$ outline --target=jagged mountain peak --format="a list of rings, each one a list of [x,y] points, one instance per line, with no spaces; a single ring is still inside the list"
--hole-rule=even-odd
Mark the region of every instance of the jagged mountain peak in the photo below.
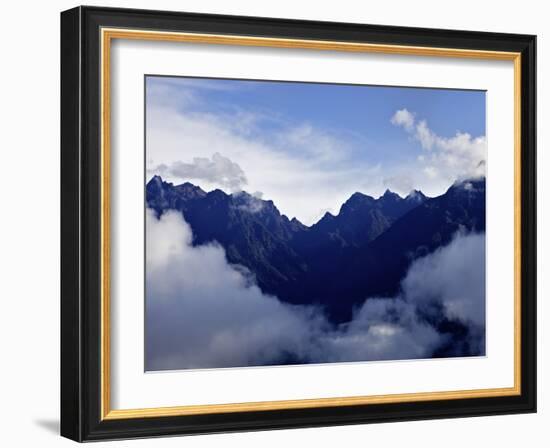
[[[163,183],[163,180],[161,176],[159,175],[155,175],[150,179],[149,183],[160,184],[158,183]]]
[[[400,195],[388,189],[387,188],[381,197],[377,200],[391,200],[398,201],[403,199]]]
[[[154,175],[149,181],[146,185],[146,189],[149,191],[157,189],[161,189],[165,190],[169,189],[173,189],[178,192],[178,194],[186,196],[187,198],[198,197],[204,197],[207,193],[199,187],[189,182],[185,182],[181,184],[175,185],[172,182],[164,181],[160,175]]]
[[[350,212],[352,212],[358,208],[362,208],[366,206],[372,206],[376,200],[372,197],[359,192],[355,192],[341,205],[340,209],[339,214]],[[334,217],[332,214],[330,217]]]
[[[325,221],[331,221],[335,219],[337,217],[330,212],[331,211],[326,211],[323,216],[318,222]]]
[[[162,188],[164,184],[169,185],[173,185],[164,181],[161,176],[157,175],[155,175],[147,182],[146,187],[148,189],[158,189]]]
[[[200,198],[204,197],[208,194],[199,187],[192,184],[188,182],[175,186],[174,189],[189,199],[194,198]]]
[[[372,200],[374,199],[370,196],[360,192],[354,192],[346,202],[355,201],[359,201]]]
[[[340,244],[359,245],[374,238],[386,229],[396,219],[419,204],[423,201],[406,201],[398,195],[388,190],[378,199],[360,192],[355,192],[342,205],[337,216],[327,211],[317,223],[307,227],[295,218],[291,222],[286,216],[282,215],[272,200],[264,200],[259,193],[251,194],[245,191],[236,192],[229,194],[219,189],[206,192],[189,181],[175,186],[155,174],[147,185],[148,203],[160,213],[166,208],[177,208],[187,215],[192,214],[196,208],[213,207],[221,214],[230,212],[245,219],[252,219],[277,233],[282,232],[288,235],[308,229],[314,234],[340,234]],[[207,201],[202,205],[202,200]]]
[[[479,192],[485,191],[485,177],[479,177],[481,178],[460,179],[450,186],[446,193],[447,195],[458,196],[470,196],[475,194]]]
[[[228,198],[232,195],[227,194],[227,193],[220,189],[215,189],[207,193],[207,195],[218,198]]]
[[[414,189],[409,192],[409,193],[405,198],[405,200],[420,202],[421,202],[427,199],[427,197],[423,192],[419,190]]]

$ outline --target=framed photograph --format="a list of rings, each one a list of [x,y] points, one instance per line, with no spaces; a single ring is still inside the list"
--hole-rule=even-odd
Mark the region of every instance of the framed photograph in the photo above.
[[[536,412],[536,347],[535,36],[88,7],[80,7],[61,13],[61,229],[62,235],[61,434],[76,441]]]

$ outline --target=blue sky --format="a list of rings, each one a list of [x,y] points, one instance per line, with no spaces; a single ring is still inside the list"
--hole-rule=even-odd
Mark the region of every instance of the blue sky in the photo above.
[[[469,132],[474,135],[485,135],[485,91],[416,88],[288,82],[198,79],[192,81],[204,84],[201,94],[205,101],[198,109],[225,112],[237,109],[245,109],[258,112],[275,112],[290,121],[307,121],[326,129],[354,132],[385,146],[390,142],[402,145],[396,153],[406,154],[407,150],[407,137],[390,123],[390,119],[396,110],[406,106],[428,121],[433,131],[441,135],[452,135],[457,131]],[[148,78],[150,84],[165,82],[164,78]],[[376,151],[364,151],[366,157],[379,157]],[[274,123],[265,122],[266,127]],[[176,82],[178,78],[170,78]]]
[[[428,195],[439,195],[458,178],[479,175],[480,162],[485,161],[485,92],[436,89],[346,85],[287,82],[205,79],[200,78],[146,77],[148,174],[160,174],[175,182],[190,180],[206,189],[227,187],[223,180],[238,168],[245,179],[242,189],[273,199],[281,211],[310,224],[327,210],[335,213],[349,194],[359,191],[376,196],[389,188],[405,196],[412,188],[421,189]],[[193,179],[182,179],[190,175],[197,176]],[[220,182],[216,182],[215,174],[220,176]]]

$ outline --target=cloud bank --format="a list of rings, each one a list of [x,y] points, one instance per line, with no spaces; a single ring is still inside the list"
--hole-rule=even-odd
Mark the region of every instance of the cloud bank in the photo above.
[[[293,308],[261,292],[245,269],[231,266],[226,262],[224,249],[217,245],[192,247],[192,233],[189,227],[177,212],[164,213],[158,220],[149,209],[146,218],[147,232],[146,251],[146,370],[259,365],[282,362],[290,355],[305,357],[311,329],[315,324],[314,319],[305,308]]]
[[[413,263],[402,285],[402,293],[396,298],[369,298],[355,312],[351,322],[336,327],[328,322],[320,309],[312,306],[292,306],[264,293],[255,285],[253,277],[245,268],[228,264],[222,247],[216,244],[193,246],[191,229],[178,212],[170,211],[157,218],[152,210],[147,210],[146,273],[146,370],[228,367],[296,363],[311,363],[426,358],[432,356],[435,350],[449,343],[450,335],[439,330],[437,320],[446,319],[461,321],[478,343],[480,354],[484,349],[484,235],[457,235],[449,245]],[[443,317],[433,318],[433,309],[443,309]]]
[[[420,306],[429,305],[436,302],[442,305],[443,312],[448,319],[458,320],[466,324],[472,323],[478,326],[485,326],[485,234],[473,234],[468,236],[459,235],[448,245],[437,250],[429,256],[417,260],[410,268],[406,277],[403,282],[403,288],[408,300]]]

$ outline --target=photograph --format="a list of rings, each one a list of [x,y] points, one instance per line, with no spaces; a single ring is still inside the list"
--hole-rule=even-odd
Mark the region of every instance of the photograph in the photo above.
[[[270,80],[227,79],[146,75],[144,79],[145,112],[144,209],[145,231],[145,371],[233,368],[486,356],[486,178],[487,171],[486,90],[451,89]]]
[[[173,436],[216,434],[226,443],[233,432],[310,429],[291,432],[292,446],[310,439],[316,428],[342,427],[327,444],[340,443],[348,425],[369,425],[367,438],[374,443],[388,443],[386,423],[419,430],[397,431],[398,441],[423,440],[428,424],[442,441],[454,433],[493,443],[541,438],[538,373],[540,349],[537,278],[545,278],[537,262],[545,238],[537,239],[541,214],[537,157],[537,77],[537,48],[542,28],[541,14],[519,26],[523,10],[500,8],[498,20],[468,29],[473,9],[491,18],[490,7],[461,8],[450,16],[431,7],[433,20],[392,4],[384,17],[350,3],[324,15],[295,3],[285,14],[230,6],[200,10],[144,9],[78,5],[61,11],[55,43],[60,64],[58,89],[39,88],[59,106],[58,126],[52,114],[40,114],[37,133],[17,132],[17,142],[35,139],[41,157],[47,132],[60,143],[60,158],[50,157],[59,172],[59,270],[59,293],[61,305],[45,322],[55,330],[56,368],[42,370],[60,374],[58,399],[60,435],[77,442],[165,437],[165,443],[178,442]],[[533,414],[510,431],[501,431],[504,414]],[[7,196],[37,198],[36,182],[27,182],[29,194]],[[27,66],[46,53],[32,48]],[[24,268],[32,257],[19,247]],[[22,176],[22,162],[7,175]],[[32,202],[39,207],[52,208],[49,200]],[[463,431],[451,429],[463,417]],[[21,284],[30,284],[28,268]],[[36,228],[36,218],[23,220]],[[35,76],[28,89],[43,79]],[[38,172],[46,163],[33,163]]]

